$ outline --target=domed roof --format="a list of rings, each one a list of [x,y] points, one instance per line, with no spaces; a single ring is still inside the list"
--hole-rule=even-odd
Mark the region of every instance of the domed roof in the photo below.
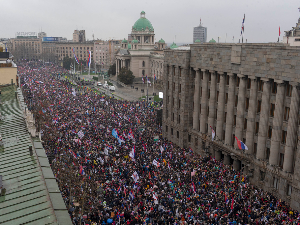
[[[131,49],[131,44],[128,44],[128,49]]]
[[[196,42],[194,43],[200,43],[202,42],[198,39],[194,41]]]
[[[157,42],[160,43],[165,43],[165,42],[162,38]]]
[[[138,43],[138,40],[133,40],[132,43],[135,44],[133,43]]]
[[[147,27],[150,31],[154,31],[154,29],[151,23],[148,19],[145,18],[145,13],[143,10],[140,15],[140,17],[135,23],[133,26],[133,30],[136,31],[141,31],[146,30]]]
[[[128,42],[124,37],[124,40],[122,40],[122,43],[128,43]]]
[[[173,42],[170,47],[170,49],[173,49],[179,47]]]
[[[208,42],[211,43],[216,43],[216,42],[213,38]]]

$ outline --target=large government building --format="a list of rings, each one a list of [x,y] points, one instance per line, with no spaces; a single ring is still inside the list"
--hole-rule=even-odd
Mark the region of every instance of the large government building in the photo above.
[[[116,74],[118,75],[120,71],[123,67],[130,69],[135,77],[140,77],[145,76],[152,77],[156,76],[157,79],[161,79],[163,70],[163,51],[166,47],[166,42],[162,39],[155,43],[155,36],[154,29],[151,23],[145,16],[145,12],[142,11],[139,18],[132,27],[131,34],[129,35],[132,40],[123,39],[120,51],[116,54]]]
[[[194,44],[188,49],[165,50],[164,67],[164,100],[163,123],[163,136],[183,147],[189,147],[201,154],[209,154],[219,160],[223,159],[224,164],[232,165],[235,170],[241,170],[250,177],[251,182],[290,203],[293,208],[300,209],[300,141],[300,107],[299,91],[300,87],[300,48],[281,44]],[[240,150],[237,145],[236,137],[245,143],[249,150]],[[215,132],[215,137],[212,141],[212,128]]]

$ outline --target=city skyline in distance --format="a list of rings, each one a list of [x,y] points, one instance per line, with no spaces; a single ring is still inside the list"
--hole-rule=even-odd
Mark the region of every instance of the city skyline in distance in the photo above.
[[[285,31],[290,30],[296,23],[300,14],[298,10],[300,2],[296,0],[291,0],[287,2],[266,0],[262,1],[255,1],[243,2],[235,0],[220,1],[222,0],[202,1],[186,0],[183,5],[183,1],[171,1],[167,0],[163,1],[142,1],[132,0],[126,4],[121,0],[107,1],[98,1],[94,0],[82,1],[58,1],[56,0],[49,2],[31,0],[26,1],[16,0],[12,2],[7,1],[2,3],[2,18],[8,18],[1,28],[0,38],[14,38],[16,32],[37,32],[41,31],[46,32],[48,37],[65,37],[71,41],[74,30],[85,30],[87,40],[93,40],[93,33],[95,39],[122,39],[127,38],[135,22],[139,19],[141,10],[146,12],[146,17],[152,24],[154,28],[156,41],[162,38],[168,43],[175,41],[178,43],[192,43],[193,35],[193,28],[200,24],[200,17],[203,26],[207,27],[207,41],[214,39],[229,43],[234,41],[236,43],[242,38],[240,37],[242,21],[245,13],[245,27],[244,42],[253,43],[260,42],[264,43],[277,41],[279,25],[281,30],[281,41]]]

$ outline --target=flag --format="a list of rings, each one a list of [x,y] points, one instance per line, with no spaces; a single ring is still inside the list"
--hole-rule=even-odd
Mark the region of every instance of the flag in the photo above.
[[[215,132],[211,126],[210,127],[212,130],[212,141],[213,141],[215,136]]]
[[[122,192],[121,191],[121,186],[119,186],[119,188],[117,190],[118,193]]]
[[[139,178],[139,176],[137,172],[135,171],[132,175],[131,177],[133,178],[135,182],[137,182]]]
[[[144,77],[142,77],[143,85],[145,82]]]
[[[153,166],[154,165],[158,167],[160,166],[159,162],[157,162],[154,158],[153,162]]]
[[[280,29],[280,25],[279,28],[279,37],[281,34]]]
[[[161,145],[160,147],[161,155],[163,153],[164,149]]]
[[[154,80],[157,80],[157,78],[155,74],[154,75]]]
[[[239,149],[248,150],[248,147],[241,141],[236,137],[235,136],[237,143],[237,144],[239,148]]]
[[[194,169],[191,173],[191,176],[193,176],[197,173],[196,172]]]
[[[113,137],[118,138],[118,135],[116,130],[114,128],[112,132]]]
[[[82,175],[84,175],[84,170],[82,166],[80,166],[80,171],[78,172]]]
[[[75,60],[77,63],[78,65],[79,63],[79,61],[75,53],[74,48],[72,48],[72,49],[74,56]]]
[[[233,197],[232,197],[231,210],[233,209],[234,201]]]
[[[90,68],[91,60],[91,51],[88,50],[89,57],[88,58],[87,64]]]
[[[134,195],[133,191],[130,191],[129,195],[132,201],[134,199]]]
[[[84,134],[82,130],[80,130],[77,134],[80,139],[82,139],[84,135]]]
[[[241,29],[241,35],[243,35],[244,31],[245,17],[245,13],[244,16]]]
[[[195,189],[194,181],[192,184],[192,188],[195,193],[196,191],[196,187]]]
[[[133,160],[135,157],[135,145],[132,149],[132,150],[129,154],[129,155]]]

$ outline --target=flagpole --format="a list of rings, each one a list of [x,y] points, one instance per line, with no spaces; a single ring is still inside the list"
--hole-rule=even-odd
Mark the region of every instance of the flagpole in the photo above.
[[[148,105],[148,77],[146,75],[147,79],[146,77],[147,89],[147,107]]]
[[[154,86],[155,80],[153,75],[153,77],[153,94],[154,92]],[[154,73],[154,75],[155,75],[155,74]]]

